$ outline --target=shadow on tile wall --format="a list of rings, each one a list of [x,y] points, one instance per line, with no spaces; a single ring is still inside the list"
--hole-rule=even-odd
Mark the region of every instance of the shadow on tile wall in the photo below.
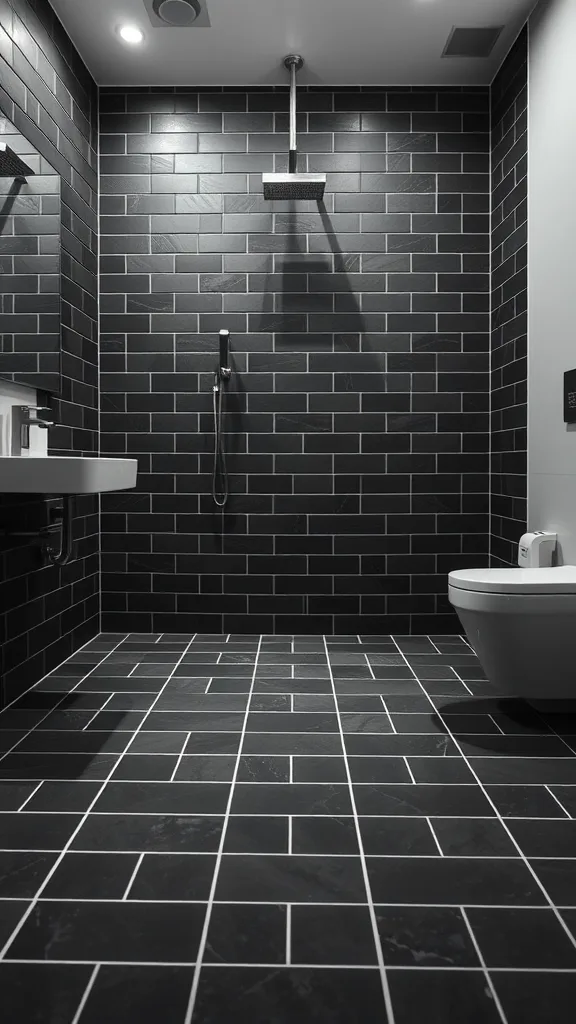
[[[97,255],[96,87],[48,3],[43,0],[0,0],[0,109],[61,176],[63,218],[62,229],[62,324],[61,393],[52,403],[57,425],[48,436],[52,451],[84,453],[97,452],[98,401],[97,354]],[[98,555],[98,498],[88,496],[78,499],[74,527],[78,558],[64,569],[42,565],[37,545],[2,538],[0,542],[2,671],[4,701],[14,697],[98,631],[99,594]],[[47,506],[33,496],[9,496],[0,500],[0,529],[36,527],[46,522]]]
[[[516,564],[518,540],[526,528],[527,448],[527,29],[524,29],[495,80],[491,91],[492,141],[492,312],[491,433],[492,437],[491,512],[491,554],[494,564]]]
[[[447,571],[488,559],[489,247],[489,89],[302,89],[300,101],[300,168],[329,174],[324,206],[264,202],[260,173],[286,168],[288,92],[277,90],[101,90],[101,323],[102,451],[138,455],[141,473],[137,492],[103,497],[103,628],[253,632],[449,632],[457,626],[445,600]],[[210,495],[212,463],[211,390],[218,330],[224,326],[232,332],[234,374],[225,421],[232,494],[225,515],[215,514]]]

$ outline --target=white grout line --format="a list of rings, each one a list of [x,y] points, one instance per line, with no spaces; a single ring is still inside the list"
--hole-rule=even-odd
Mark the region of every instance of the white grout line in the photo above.
[[[341,718],[341,714],[336,702],[336,689],[325,635],[323,638],[336,709],[336,713],[340,734],[349,794],[353,815],[360,856],[361,865],[365,886],[377,957],[387,1018],[387,1024],[395,1024],[394,1013],[377,922],[367,866],[352,780],[347,756],[345,750],[344,735]]]
[[[178,769],[180,765],[184,752],[189,741],[190,740],[191,732],[187,732],[185,739],[171,776],[169,781],[171,782],[175,781],[175,777]],[[225,755],[209,755],[212,756],[227,756]],[[201,755],[191,755],[194,756],[203,756]]]
[[[293,775],[293,755],[289,755],[289,783],[293,783],[294,782]]]
[[[239,770],[248,719],[250,713],[249,709],[255,682],[262,642],[262,636],[260,634],[248,697],[234,770],[224,817],[223,827],[219,846],[216,857],[216,862],[210,891],[202,934],[200,939],[189,1002],[183,1024],[191,1024],[197,995],[201,969],[206,947],[212,909],[214,902],[217,883],[222,860],[223,852],[236,782]]]
[[[0,951],[0,961],[3,960],[8,949],[33,911],[39,898],[70,848],[73,841],[82,827],[120,762],[130,747],[150,712],[168,684],[171,678],[171,675],[159,692],[149,711],[145,713],[126,748],[114,763],[107,777],[103,780],[93,780],[101,782],[97,792],[87,809],[83,814],[78,824],[68,839],[59,855],[40,886],[35,896],[29,904],[27,910],[10,935]],[[175,664],[174,671],[179,663]]]
[[[492,721],[498,730],[502,735],[506,735],[506,734],[494,717],[492,714],[488,714],[488,718]]]
[[[98,962],[95,966],[88,983],[71,1024],[79,1024],[81,1017],[96,980],[101,965]]]
[[[38,784],[33,790],[23,803],[18,809],[18,813],[21,812],[26,805],[38,791],[42,785],[44,780],[41,780]]]
[[[476,697],[477,695],[473,693],[473,692],[465,681],[461,677],[457,670],[452,666],[450,666],[453,672],[468,692],[472,697]],[[495,698],[498,699],[500,698]]]
[[[292,963],[292,908],[288,902],[286,905],[286,966],[290,967]]]
[[[292,855],[293,837],[293,830],[292,817],[290,814],[288,817],[288,855]]]
[[[411,769],[407,756],[404,755],[402,758],[404,761],[411,780],[411,784],[416,784],[416,780]]]
[[[478,958],[485,975],[487,985],[490,991],[491,995],[500,1017],[502,1024],[508,1024],[507,1019],[491,978],[481,951],[468,918],[465,908],[462,905],[459,909],[467,927],[470,937],[475,949]]]
[[[145,855],[142,851],[139,856],[133,871],[128,882],[123,896],[121,901],[126,901],[127,898],[138,871],[144,858]]]
[[[573,820],[571,816],[564,806],[560,800],[552,791],[549,784],[545,784],[544,788],[546,789],[549,794],[556,802],[567,816],[568,819]],[[563,820],[561,819],[551,819],[554,820]]]
[[[444,854],[441,847],[437,836],[431,823],[430,816],[426,816],[426,821],[429,827],[435,842],[438,849],[439,855],[444,858]]]
[[[113,698],[116,695],[112,692],[100,709],[98,709],[83,728],[81,731],[84,732],[88,729],[90,725],[100,713],[107,705]],[[134,709],[127,709],[128,712]],[[119,711],[120,714],[125,712]]]

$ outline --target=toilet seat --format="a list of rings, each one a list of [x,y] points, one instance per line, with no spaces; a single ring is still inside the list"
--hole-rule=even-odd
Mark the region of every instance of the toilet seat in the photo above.
[[[525,595],[534,594],[557,594],[576,595],[576,566],[564,565],[547,568],[485,568],[453,571],[449,575],[449,586],[458,590],[480,592],[484,593]]]

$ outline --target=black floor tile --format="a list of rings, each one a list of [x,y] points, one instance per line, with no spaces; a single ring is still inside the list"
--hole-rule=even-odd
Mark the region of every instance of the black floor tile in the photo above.
[[[346,815],[351,813],[351,804],[348,786],[344,784],[295,784],[288,785],[263,783],[257,786],[239,783],[234,788],[231,810],[233,814],[313,814]]]
[[[546,758],[482,757],[470,757],[470,764],[483,784],[508,784],[571,785],[576,784],[576,757]]]
[[[175,731],[206,732],[242,732],[244,720],[244,713],[214,711],[210,712],[195,712],[187,711],[169,712],[171,711],[161,712],[151,711],[143,725],[143,731]]]
[[[383,706],[378,713],[370,712],[341,712],[340,718],[342,727],[343,734],[388,734],[393,732],[391,721]]]
[[[249,733],[293,732],[298,733],[318,732],[323,733],[338,733],[339,729],[337,715],[329,712],[309,713],[303,713],[295,712],[291,713],[277,712],[266,713],[262,712],[250,712],[248,716],[246,730]]]
[[[440,856],[439,851],[427,819],[423,818],[361,817],[359,821],[364,851],[366,855],[423,856]]]
[[[343,757],[328,757],[324,756],[314,757],[300,757],[293,758],[293,782],[298,783],[302,782],[313,783],[347,783],[347,777],[345,761]]]
[[[79,814],[22,814],[6,812],[0,815],[0,847],[4,850],[54,850],[58,853],[65,845],[82,819]]]
[[[209,854],[146,854],[142,860],[128,894],[128,899],[133,900],[188,901],[208,901],[216,863],[216,856]]]
[[[349,755],[355,755],[366,756],[371,755],[382,756],[443,757],[455,756],[459,754],[458,749],[451,738],[446,735],[439,735],[391,734],[382,736],[366,735],[346,735],[344,739],[345,748]]]
[[[292,817],[292,853],[297,854],[311,854],[318,855],[325,854],[358,855],[359,849],[355,822],[353,817],[336,817],[321,816],[317,817]]]
[[[474,775],[462,757],[409,757],[408,762],[411,773],[416,783],[455,784],[473,784],[475,780]]]
[[[536,906],[545,904],[545,897],[527,867],[519,860],[437,858],[386,858],[368,857],[367,862],[374,903],[392,903],[446,905],[481,905]]]
[[[67,853],[54,872],[42,894],[42,898],[53,899],[93,900],[122,899],[138,860],[138,854],[100,853]]]
[[[33,782],[22,782],[0,781],[0,811],[17,811],[31,795],[37,787],[37,783]]]
[[[21,852],[7,851],[0,851],[0,899],[12,898],[21,899],[33,897],[57,860],[57,853],[52,853],[25,851]]]
[[[249,782],[260,783],[269,782],[286,783],[290,782],[290,760],[288,756],[272,755],[248,755],[240,757],[237,778],[238,782]]]
[[[34,730],[18,745],[14,752],[18,754],[26,753],[47,754],[121,754],[128,746],[133,736],[131,732],[122,732],[110,733],[102,731],[50,731]]]
[[[352,783],[411,783],[411,776],[404,759],[400,757],[387,756],[379,757],[369,757],[365,756],[355,757],[348,756],[348,761]]]
[[[0,987],[2,994],[2,1024],[56,1024],[69,1024],[73,1019],[91,976],[93,969],[91,965],[37,964],[17,964],[3,962],[0,966]]]
[[[345,965],[349,966],[378,965],[372,924],[368,907],[358,906],[292,906],[291,911],[291,963],[306,965]]]
[[[557,906],[566,907],[576,907],[576,874],[573,861],[568,859],[530,859],[530,865],[541,882],[553,903]]]
[[[386,1024],[387,1020],[380,975],[376,969],[340,970],[316,968],[231,968],[207,967],[201,974],[193,1024],[230,1024],[230,1006],[234,1006],[234,1020],[240,1024],[290,1024],[297,1020],[303,1024]]]
[[[249,904],[214,904],[211,915],[204,958],[204,963],[243,964],[286,964],[286,942],[287,930],[285,906]]]
[[[10,779],[59,780],[105,780],[113,769],[118,759],[117,755],[63,754],[28,754],[10,753],[0,761],[0,778]]]
[[[21,920],[29,905],[29,902],[24,900],[0,900],[0,949],[7,942],[19,921]]]
[[[200,754],[235,754],[238,752],[240,743],[240,733],[198,732],[191,732],[184,751],[185,755]],[[146,735],[140,732],[139,736]]]
[[[245,712],[248,701],[248,696],[244,694],[224,693],[190,694],[172,690],[170,684],[169,685],[156,704],[154,710],[155,712],[172,711],[219,712]]]
[[[135,735],[134,740],[130,743],[129,752],[131,755],[142,754],[174,754],[179,755],[182,751],[184,746],[188,741],[188,733],[184,731],[180,732],[161,732],[141,731]]]
[[[290,694],[265,694],[253,693],[250,700],[250,712],[263,712],[282,711],[287,712],[291,711],[291,698]],[[302,707],[297,710],[304,710]]]
[[[503,785],[486,787],[486,792],[497,808],[502,818],[566,818],[570,811],[562,794],[571,793],[570,787],[554,787],[552,792],[558,797],[557,801],[544,786]],[[573,809],[576,811],[576,802]],[[565,812],[561,807],[566,807]]]
[[[223,816],[215,817],[204,816],[159,814],[133,814],[90,814],[73,840],[71,848],[77,850],[125,851],[131,853],[210,853],[218,849],[224,821]]]
[[[385,965],[392,967],[478,967],[479,961],[469,931],[460,909],[453,907],[401,906],[376,906],[375,912]]]
[[[576,858],[576,820],[516,820],[507,822],[511,832],[525,856],[532,858],[547,857],[569,857]]]
[[[158,1021],[168,1024],[183,1024],[191,990],[194,972],[192,967],[101,965],[81,1015],[82,1024],[144,1024],[153,1024]]]
[[[565,969],[576,970],[576,947],[552,909],[485,908],[471,907],[467,912],[470,924],[487,968],[550,969]]]
[[[516,857],[520,854],[502,824],[496,819],[462,818],[457,819],[436,817],[430,822],[443,852],[446,856],[464,857],[468,856],[495,857]]]
[[[551,791],[562,806],[567,814],[576,819],[576,787],[566,786],[552,786]],[[547,815],[533,815],[536,817],[553,817],[552,813]],[[562,817],[561,811],[557,816]]]
[[[230,782],[233,778],[236,762],[236,755],[185,755],[180,760],[174,776],[175,781],[212,782]]]
[[[525,972],[521,973],[505,972],[495,972],[492,976],[493,983],[504,1010],[508,1024],[565,1024],[571,1017],[576,1000],[576,974],[556,972]]]
[[[7,952],[8,959],[26,959],[80,961],[157,962],[178,962],[193,963],[197,952],[206,909],[203,904],[185,904],[110,902],[73,902],[41,901],[36,905]]]
[[[289,853],[289,825],[287,817],[257,816],[234,816],[229,817],[224,844],[224,853]]]
[[[177,755],[125,754],[115,769],[112,776],[113,780],[146,781],[169,781],[178,761]]]
[[[66,811],[70,812],[79,811],[86,811],[97,795],[101,788],[101,782],[69,781],[45,781],[26,805],[24,813],[35,812]]]
[[[259,902],[366,903],[366,895],[360,859],[352,857],[328,856],[294,856],[235,855],[223,855],[217,883],[215,899],[223,902],[245,900]]]
[[[486,817],[494,815],[493,809],[479,786],[456,786],[422,785],[389,785],[355,786],[354,791],[358,813],[366,815],[438,815],[459,817],[464,815],[469,816]]]
[[[388,976],[396,1024],[416,1024],[424,1020],[429,1024],[502,1024],[502,1020],[483,973],[464,970],[455,971],[431,970],[418,972],[416,984],[413,971],[396,970],[389,972]]]
[[[342,754],[343,750],[340,734],[324,733],[254,733],[245,735],[242,750],[243,754],[270,754],[335,755]]]
[[[119,812],[126,811],[157,814],[220,814],[226,810],[231,785],[223,783],[178,783],[178,785],[166,783],[109,782],[93,807],[96,812]]]

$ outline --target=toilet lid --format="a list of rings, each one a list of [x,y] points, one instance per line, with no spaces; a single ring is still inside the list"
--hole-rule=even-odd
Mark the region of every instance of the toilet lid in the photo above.
[[[548,568],[486,568],[454,571],[449,574],[449,585],[463,590],[499,593],[524,593],[541,594],[576,593],[576,566],[566,565]]]

